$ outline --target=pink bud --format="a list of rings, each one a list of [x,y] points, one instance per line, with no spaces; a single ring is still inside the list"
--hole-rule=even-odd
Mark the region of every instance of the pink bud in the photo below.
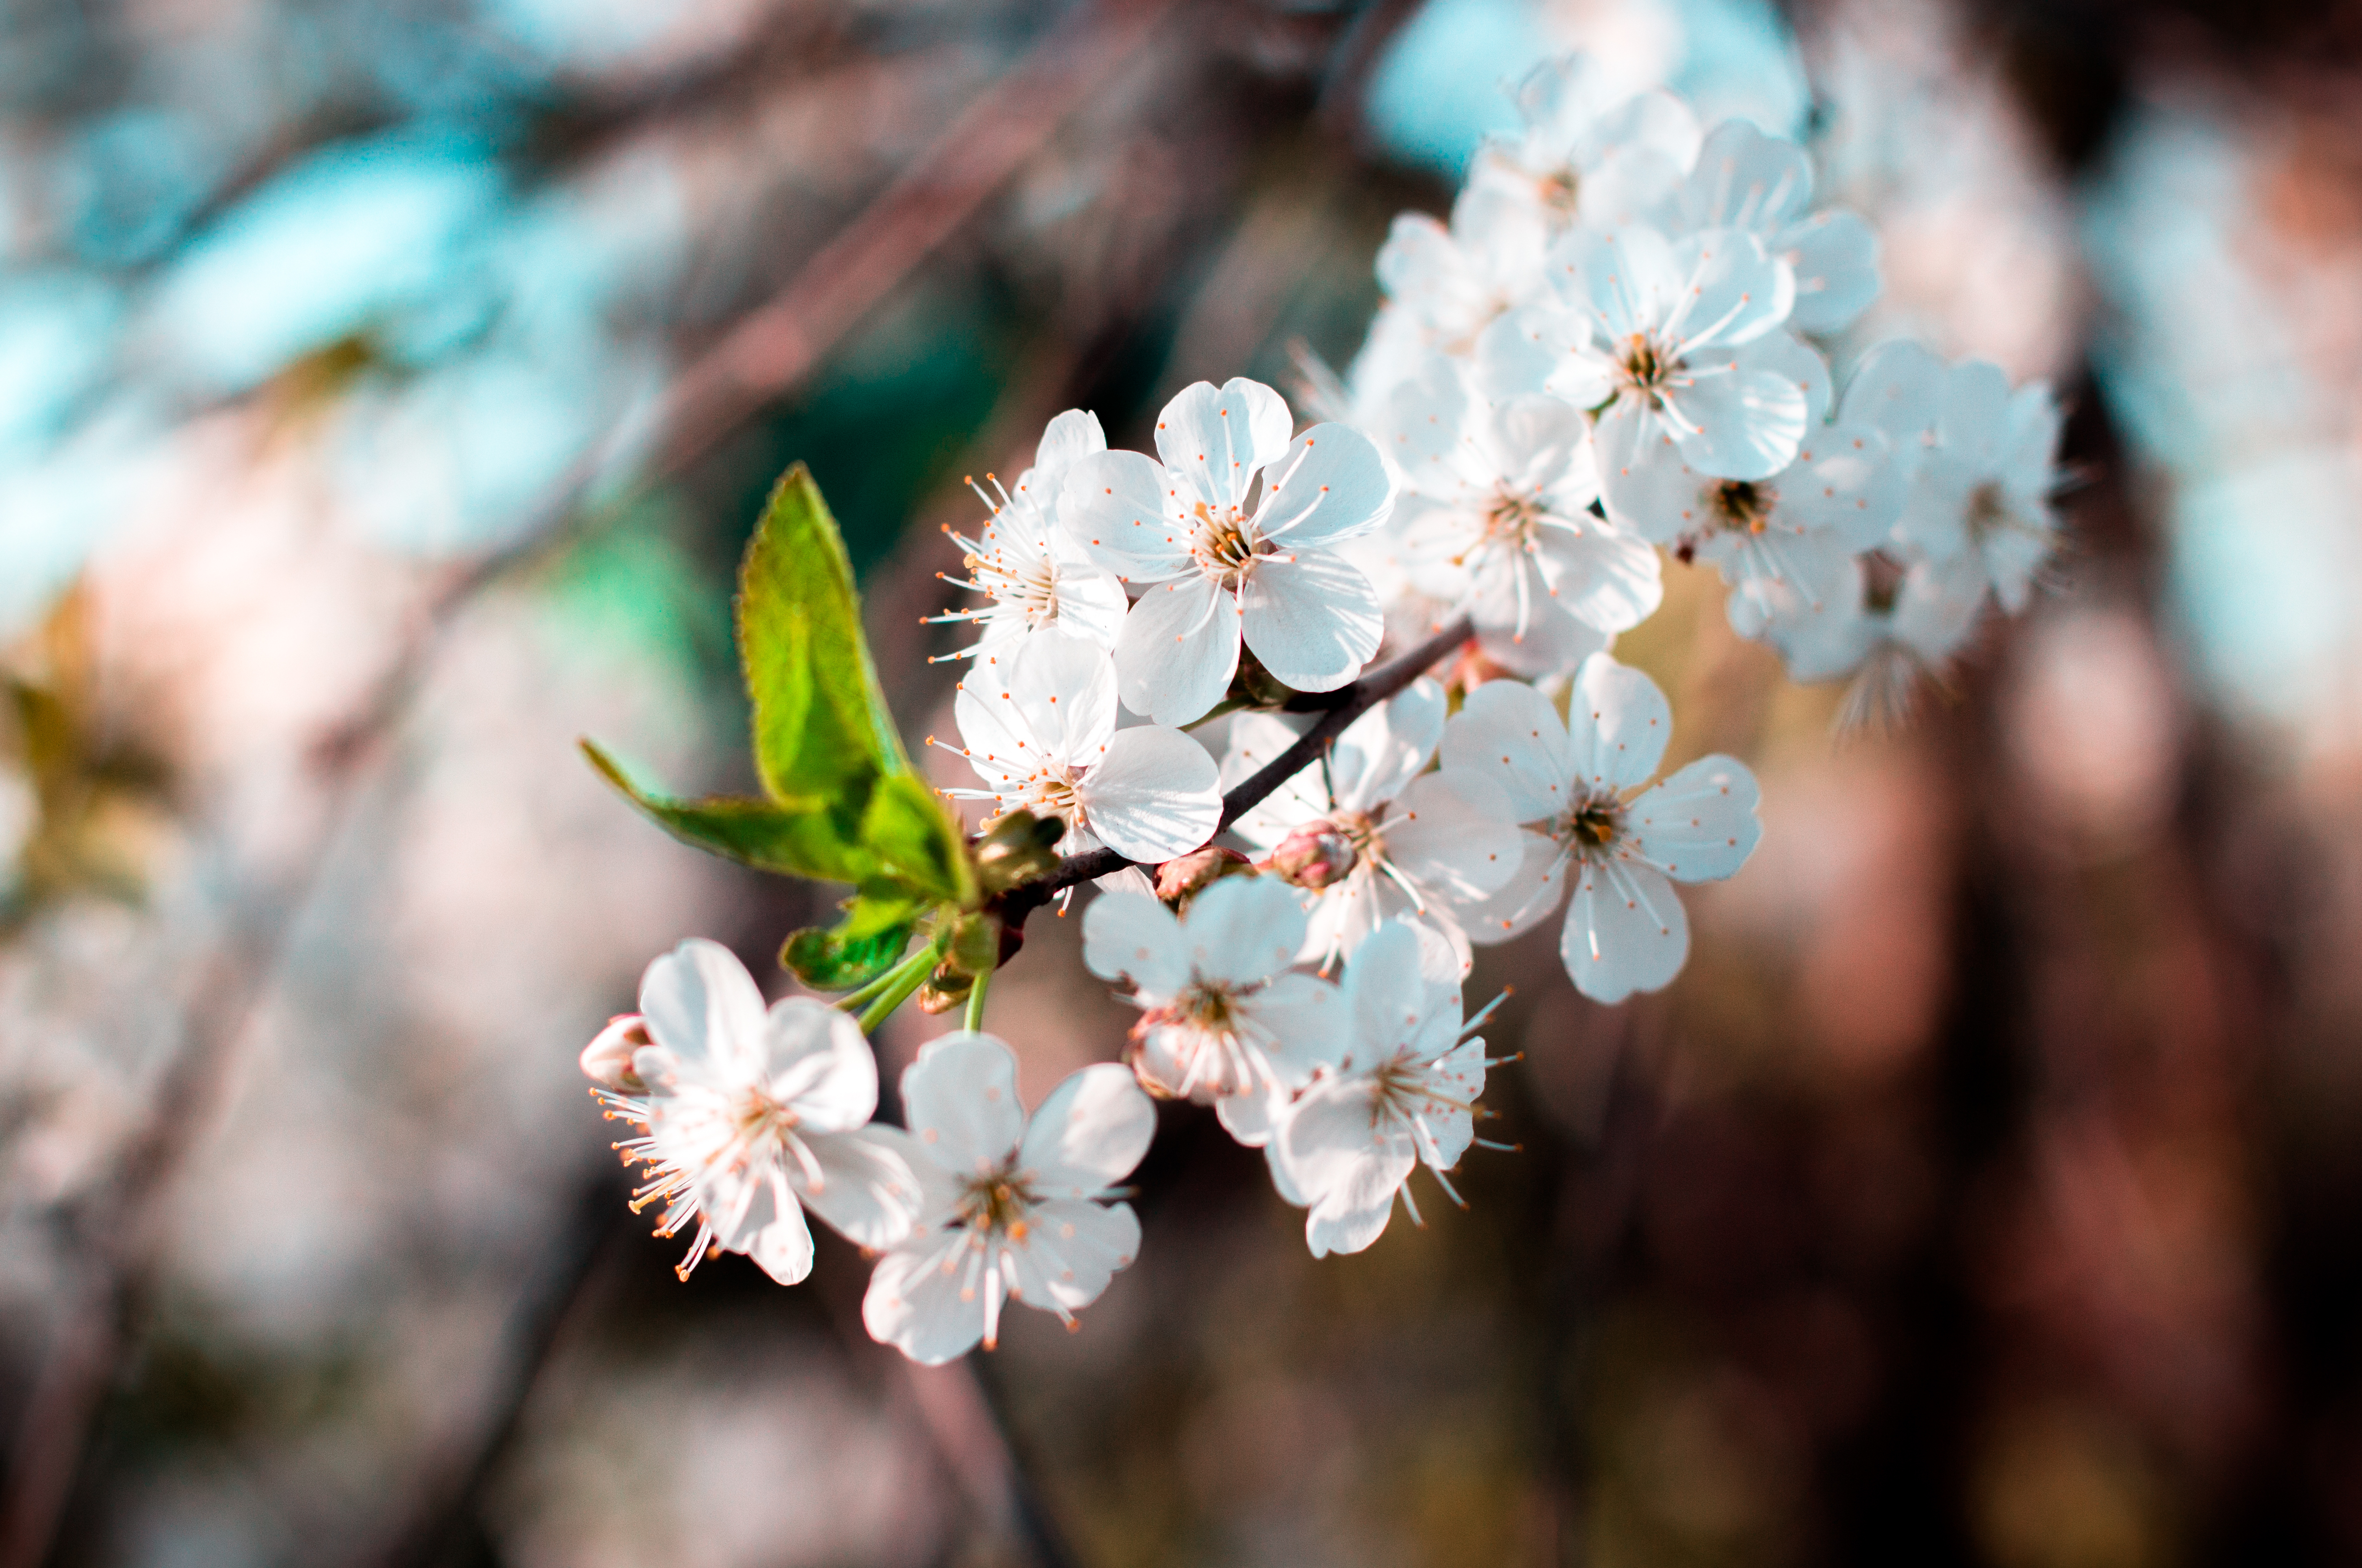
[[[632,1066],[637,1050],[653,1043],[640,1014],[622,1014],[614,1016],[582,1051],[579,1065],[589,1079],[611,1090],[635,1091],[643,1086]]]
[[[1187,900],[1222,876],[1251,869],[1247,856],[1223,847],[1208,846],[1159,865],[1155,872],[1156,896],[1169,905]]]
[[[1323,889],[1342,881],[1353,870],[1359,856],[1350,838],[1332,821],[1323,818],[1303,825],[1289,834],[1273,852],[1264,865],[1293,884],[1307,889]]]

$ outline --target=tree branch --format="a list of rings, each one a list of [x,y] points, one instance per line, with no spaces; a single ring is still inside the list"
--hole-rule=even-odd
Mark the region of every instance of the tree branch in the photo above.
[[[1335,737],[1372,707],[1397,694],[1473,634],[1469,617],[1462,615],[1402,657],[1334,692],[1299,695],[1287,703],[1286,711],[1320,711],[1323,716],[1279,757],[1227,793],[1215,833],[1222,832],[1314,760]],[[1008,927],[1021,927],[1029,915],[1063,889],[1139,864],[1109,848],[1066,857],[1046,877],[1013,889],[1000,900],[1000,914]]]

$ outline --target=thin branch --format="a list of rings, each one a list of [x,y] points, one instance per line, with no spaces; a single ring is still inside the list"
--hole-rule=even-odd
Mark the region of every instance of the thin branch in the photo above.
[[[1286,705],[1288,711],[1321,711],[1322,717],[1275,760],[1227,793],[1216,832],[1223,831],[1318,758],[1328,744],[1370,708],[1397,694],[1473,634],[1469,618],[1462,615],[1396,661],[1332,693],[1301,694]],[[1021,927],[1031,913],[1061,890],[1140,864],[1108,848],[1066,857],[1048,876],[1010,891],[1001,901],[1000,912],[1007,926]]]

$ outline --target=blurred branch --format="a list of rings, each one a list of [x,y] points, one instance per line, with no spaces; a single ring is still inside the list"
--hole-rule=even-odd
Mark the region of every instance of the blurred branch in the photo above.
[[[1174,0],[1113,0],[1081,11],[968,104],[937,140],[804,266],[784,290],[682,371],[642,419],[624,424],[579,458],[509,546],[458,568],[429,595],[411,638],[353,717],[317,750],[318,817],[286,873],[254,883],[232,903],[226,938],[204,967],[179,1048],[161,1073],[151,1113],[111,1180],[61,1217],[75,1275],[72,1304],[23,1409],[0,1503],[0,1568],[39,1568],[48,1558],[100,1409],[144,1320],[156,1273],[154,1237],[163,1195],[220,1111],[233,1059],[276,975],[291,936],[380,745],[410,705],[461,609],[484,589],[560,543],[586,500],[623,455],[651,445],[654,454],[624,492],[679,468],[812,370],[821,357],[1003,184],[1149,35]]]

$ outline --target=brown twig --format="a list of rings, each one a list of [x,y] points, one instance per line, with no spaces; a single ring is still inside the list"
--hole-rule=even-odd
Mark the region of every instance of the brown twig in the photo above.
[[[1322,717],[1276,759],[1227,793],[1216,832],[1223,831],[1317,758],[1324,748],[1365,711],[1400,692],[1473,634],[1470,620],[1463,614],[1400,658],[1332,693],[1304,694],[1287,705],[1294,711],[1321,710]],[[1140,864],[1109,849],[1103,848],[1065,858],[1047,876],[1012,890],[1001,899],[1000,913],[1007,927],[1020,928],[1030,915],[1061,890]]]

